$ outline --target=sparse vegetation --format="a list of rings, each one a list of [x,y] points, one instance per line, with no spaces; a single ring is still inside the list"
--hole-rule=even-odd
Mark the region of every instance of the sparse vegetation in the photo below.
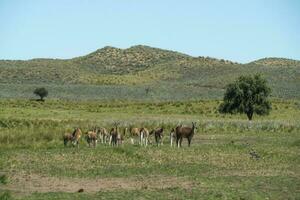
[[[261,73],[267,80],[272,91],[272,97],[281,98],[300,98],[299,86],[300,62],[292,60],[271,58],[272,62],[265,62],[259,61],[246,64],[240,64],[208,57],[193,57],[176,52],[143,46],[135,46],[127,49],[119,49],[111,47],[100,49],[88,55],[67,60],[51,59],[36,59],[25,61],[0,61],[0,94],[2,98],[19,98],[32,97],[28,94],[38,85],[42,87],[46,87],[54,98],[83,99],[121,99],[124,95],[116,95],[121,93],[127,96],[142,100],[152,100],[151,98],[162,100],[203,99],[203,98],[220,99],[223,97],[224,89],[224,85],[231,83],[240,76]],[[143,95],[145,87],[155,88],[155,92],[150,95]]]

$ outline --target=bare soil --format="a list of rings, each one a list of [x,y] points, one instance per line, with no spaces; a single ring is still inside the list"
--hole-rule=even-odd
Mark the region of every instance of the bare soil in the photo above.
[[[192,189],[196,185],[192,182],[183,178],[171,177],[163,176],[143,177],[121,178],[97,178],[93,179],[79,178],[69,178],[65,177],[61,178],[55,177],[51,177],[35,174],[16,174],[9,177],[10,182],[6,185],[0,187],[4,190],[9,190],[15,193],[23,194],[25,193],[29,194],[35,192],[41,193],[52,192],[77,192],[83,189],[83,192],[94,193],[100,191],[110,191],[120,189],[128,190],[149,189],[162,189],[178,187],[186,189]]]

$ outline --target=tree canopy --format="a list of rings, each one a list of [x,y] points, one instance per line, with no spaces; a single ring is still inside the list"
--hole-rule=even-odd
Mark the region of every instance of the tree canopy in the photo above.
[[[44,96],[45,98],[48,94],[48,92],[45,88],[41,87],[42,88],[37,88],[34,90],[34,94],[38,96],[39,96],[41,101],[44,101]]]
[[[245,113],[250,121],[252,119],[254,113],[261,115],[268,115],[271,109],[271,104],[267,97],[271,94],[271,89],[267,85],[266,81],[261,75],[257,74],[252,76],[242,76],[237,79],[234,83],[227,85],[226,90],[224,97],[224,102],[220,105],[219,110],[222,113],[232,113],[230,114],[239,113]]]

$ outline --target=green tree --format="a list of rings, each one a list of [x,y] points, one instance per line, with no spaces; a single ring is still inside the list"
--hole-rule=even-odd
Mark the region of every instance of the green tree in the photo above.
[[[44,101],[44,99],[48,94],[48,92],[45,88],[41,87],[42,88],[36,88],[33,93],[38,96],[39,96],[41,101]]]
[[[271,109],[271,104],[267,97],[271,94],[271,89],[267,85],[266,80],[257,74],[253,76],[242,76],[237,79],[234,83],[228,85],[224,97],[224,102],[220,104],[219,111],[222,113],[245,113],[250,121],[252,119],[254,113],[260,115],[268,115]]]

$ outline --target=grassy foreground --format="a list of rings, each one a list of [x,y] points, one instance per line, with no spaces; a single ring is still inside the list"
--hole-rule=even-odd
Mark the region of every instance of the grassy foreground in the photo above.
[[[300,199],[299,146],[300,118],[299,101],[273,101],[273,110],[269,116],[262,117],[254,116],[254,121],[249,123],[244,115],[222,115],[215,111],[220,101],[164,102],[150,103],[106,102],[88,101],[84,102],[64,101],[56,101],[52,100],[44,103],[24,100],[0,100],[0,199],[154,199]],[[150,129],[162,125],[166,130],[163,146],[159,147],[152,145],[145,147],[129,144],[128,137],[123,146],[115,148],[99,144],[96,149],[88,148],[86,142],[82,139],[79,149],[63,147],[61,136],[64,132],[72,130],[75,126],[79,126],[85,131],[96,125],[108,128],[116,121],[121,122],[121,129],[130,125],[145,126]],[[188,148],[185,140],[183,149],[171,148],[168,142],[168,134],[170,129],[180,122],[190,126],[192,121],[196,121],[198,125],[197,133],[192,142],[192,147]],[[255,158],[250,155],[251,149],[255,151],[259,158]],[[78,189],[84,189],[83,193],[78,193]]]

